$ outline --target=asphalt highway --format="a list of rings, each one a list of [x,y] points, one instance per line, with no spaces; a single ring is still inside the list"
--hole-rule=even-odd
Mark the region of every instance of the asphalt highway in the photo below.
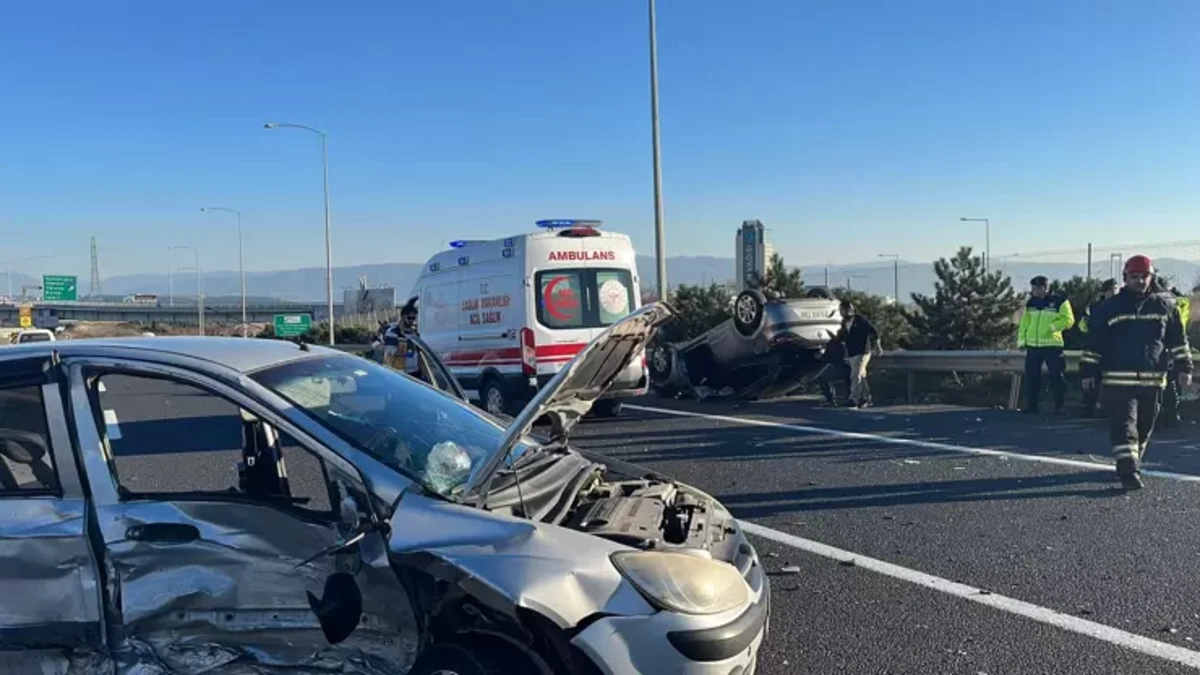
[[[1151,445],[1145,491],[1123,493],[1109,467],[1103,422],[948,407],[875,408],[862,411],[820,409],[804,399],[760,403],[682,402],[646,397],[616,420],[587,420],[573,434],[578,445],[653,468],[699,486],[722,501],[746,524],[772,577],[774,597],[771,633],[761,652],[760,673],[1064,674],[1193,673],[1200,669],[1200,478],[1200,428],[1158,432]],[[116,452],[122,480],[147,491],[182,489],[199,481],[220,488],[231,484],[241,432],[231,410],[179,390],[145,392],[116,378],[106,383],[107,401],[122,439]],[[160,426],[163,414],[186,424],[189,431],[165,447]],[[290,463],[289,474],[298,489],[311,471]],[[227,454],[205,452],[223,444]]]

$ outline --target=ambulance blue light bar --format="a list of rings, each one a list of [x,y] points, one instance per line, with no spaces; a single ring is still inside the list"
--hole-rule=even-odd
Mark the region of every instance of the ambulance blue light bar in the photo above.
[[[468,245],[474,243],[482,243],[484,240],[456,240],[450,242],[449,245],[451,248],[458,249],[464,248]]]
[[[570,219],[550,219],[548,220],[540,220],[536,222],[536,226],[540,228],[552,229],[565,228],[591,228],[596,229],[600,227],[602,223],[598,220]]]

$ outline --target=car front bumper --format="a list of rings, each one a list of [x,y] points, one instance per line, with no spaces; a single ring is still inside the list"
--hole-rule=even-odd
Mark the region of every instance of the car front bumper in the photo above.
[[[753,675],[756,669],[759,650],[769,628],[770,592],[768,579],[764,573],[758,599],[733,619],[712,625],[710,617],[695,617],[664,611],[648,616],[624,617],[608,617],[594,622],[576,636],[571,642],[582,651],[607,675],[642,673],[693,675]]]

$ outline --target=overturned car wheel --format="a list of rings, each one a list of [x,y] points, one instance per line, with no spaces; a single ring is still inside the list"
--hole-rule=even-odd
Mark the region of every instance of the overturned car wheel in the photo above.
[[[749,289],[738,294],[734,304],[733,319],[735,327],[740,334],[746,337],[755,337],[763,326],[766,298],[763,293],[755,289]]]
[[[433,646],[420,655],[408,675],[534,675],[536,671],[531,665],[522,662],[519,657],[514,659],[514,654],[491,649],[487,644],[477,647],[468,647],[457,644],[447,643]]]

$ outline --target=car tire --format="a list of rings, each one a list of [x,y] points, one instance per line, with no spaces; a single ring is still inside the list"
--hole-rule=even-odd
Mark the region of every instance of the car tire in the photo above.
[[[486,643],[482,646],[468,646],[452,643],[444,643],[428,648],[418,658],[408,675],[534,675],[535,671],[529,663],[522,663],[520,658],[514,659],[514,655],[489,648]]]
[[[676,349],[671,344],[661,343],[652,348],[648,362],[650,380],[656,387],[664,387],[670,384],[673,376],[676,353]]]
[[[490,414],[500,416],[510,416],[510,401],[502,385],[498,378],[492,377],[486,381],[480,393],[480,407]]]
[[[744,337],[755,337],[762,328],[765,313],[766,297],[762,292],[755,289],[749,289],[739,293],[735,300],[733,312],[733,319],[736,330]]]
[[[612,400],[599,400],[594,403],[592,409],[593,416],[600,418],[614,418],[619,416],[623,407],[622,401]]]

